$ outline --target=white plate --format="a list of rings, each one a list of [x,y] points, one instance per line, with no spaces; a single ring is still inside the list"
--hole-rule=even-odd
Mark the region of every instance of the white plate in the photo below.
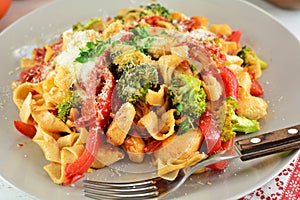
[[[65,0],[58,0],[47,6],[41,8],[23,18],[1,33],[0,38],[1,49],[0,59],[1,63],[0,86],[0,125],[1,129],[0,152],[0,173],[2,177],[16,187],[40,199],[75,200],[84,198],[82,194],[81,182],[67,187],[55,185],[42,168],[46,163],[41,151],[38,146],[19,134],[13,127],[13,120],[18,118],[18,112],[11,98],[10,82],[18,77],[18,72],[16,68],[19,64],[20,58],[30,52],[34,45],[47,41],[65,30],[70,28],[72,24],[93,17],[115,15],[118,9],[140,4],[141,1],[112,0],[108,1],[92,0],[81,1]],[[262,129],[260,133],[299,123],[300,103],[300,92],[294,92],[294,88],[300,85],[298,66],[300,62],[300,48],[299,41],[288,31],[269,15],[256,7],[242,1],[230,1],[216,0],[204,1],[194,0],[176,1],[166,0],[162,3],[172,10],[182,11],[188,15],[205,15],[211,23],[229,23],[233,29],[238,29],[243,32],[242,43],[250,46],[264,59],[269,63],[269,68],[265,71],[260,81],[265,89],[265,98],[269,104],[269,115],[262,122]],[[183,199],[230,199],[236,199],[252,191],[265,183],[283,169],[296,154],[296,152],[275,155],[243,163],[238,160],[232,161],[225,171],[203,173],[198,176],[194,176],[171,197]],[[21,143],[26,143],[22,148],[16,146]]]

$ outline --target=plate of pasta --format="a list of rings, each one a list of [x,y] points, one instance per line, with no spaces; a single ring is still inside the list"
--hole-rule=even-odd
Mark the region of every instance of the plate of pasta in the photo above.
[[[295,56],[300,50],[299,41],[267,13],[244,1],[185,1],[184,5],[175,1],[117,1],[104,2],[93,0],[78,2],[62,0],[52,3],[24,17],[0,35],[2,68],[1,89],[1,165],[0,170],[1,176],[15,186],[39,199],[83,199],[82,180],[116,181],[135,180],[156,176],[172,181],[181,169],[225,149],[230,148],[235,140],[298,123],[300,94],[288,89],[300,84],[297,74],[296,63],[300,63],[299,57]],[[260,186],[270,179],[295,156],[295,152],[287,152],[242,163],[238,160],[221,162],[205,167],[192,176],[171,198],[190,199],[236,199]],[[277,48],[279,36],[286,41],[280,45],[284,52]],[[68,3],[72,6],[65,9]]]

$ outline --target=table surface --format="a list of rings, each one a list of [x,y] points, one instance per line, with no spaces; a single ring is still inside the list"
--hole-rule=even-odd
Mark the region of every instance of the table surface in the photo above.
[[[264,1],[260,0],[247,0],[260,7],[269,13],[277,19],[300,40],[300,10],[285,10],[272,5]],[[11,24],[18,19],[33,10],[38,8],[43,5],[49,2],[54,1],[52,0],[13,0],[10,8],[6,15],[0,20],[0,32],[2,31]],[[8,199],[29,200],[33,199],[26,193],[15,188],[8,183],[1,179],[0,180],[0,193],[1,199]]]

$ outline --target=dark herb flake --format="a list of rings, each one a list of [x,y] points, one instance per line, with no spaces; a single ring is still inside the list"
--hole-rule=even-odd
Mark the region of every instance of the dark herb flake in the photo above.
[[[96,57],[100,56],[106,49],[107,48],[106,45],[111,43],[111,39],[109,37],[109,39],[102,41],[98,41],[95,43],[91,42],[87,42],[85,48],[81,48],[80,51],[79,56],[74,60],[77,62],[84,63],[94,59]]]
[[[166,30],[162,30],[161,33],[162,34],[167,34],[167,31]]]

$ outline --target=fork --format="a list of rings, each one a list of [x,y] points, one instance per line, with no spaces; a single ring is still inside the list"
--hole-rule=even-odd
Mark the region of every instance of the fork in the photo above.
[[[145,180],[130,182],[103,182],[92,180],[84,180],[83,183],[85,196],[93,199],[136,199],[158,199],[165,198],[180,187],[187,179],[191,175],[196,171],[204,167],[221,161],[239,158],[243,161],[249,160],[272,154],[290,150],[300,149],[300,125],[296,125],[290,127],[255,136],[248,138],[235,141],[234,146],[228,150],[224,150],[218,153],[208,157],[192,165],[186,167],[180,170],[175,180],[169,181],[159,177]]]

